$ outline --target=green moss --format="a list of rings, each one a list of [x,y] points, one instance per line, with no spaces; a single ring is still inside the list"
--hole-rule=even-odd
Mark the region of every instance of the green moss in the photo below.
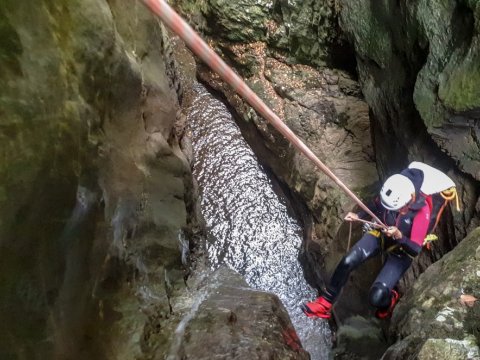
[[[480,303],[479,305],[477,301],[474,306],[472,308],[468,308],[467,310],[467,314],[465,320],[465,330],[476,338],[477,343],[480,344],[480,325],[479,321],[480,317]]]
[[[208,21],[210,27],[209,31],[214,35],[219,35],[219,30],[224,38],[234,42],[243,42],[262,41],[266,39],[266,24],[269,17],[269,10],[271,6],[271,1],[266,0],[262,0],[254,2],[250,1],[238,1],[234,2],[223,0],[210,0],[208,9],[204,14]]]
[[[198,13],[205,14],[208,10],[208,0],[197,0],[193,1],[183,0],[177,0],[173,2],[174,6],[180,9],[181,12],[185,14],[200,14]]]
[[[469,338],[462,341],[457,341],[450,339],[428,339],[424,344],[418,355],[418,358],[424,360],[435,360],[439,359],[452,360],[461,360],[471,358],[475,348],[478,356],[478,348]]]
[[[318,65],[323,65],[328,56],[328,44],[334,41],[335,35],[335,15],[332,7],[326,1],[299,0],[287,1],[278,1],[282,19],[280,22],[284,24],[288,30],[285,34],[286,48],[288,48],[289,56],[292,62],[311,63]],[[282,48],[282,41],[276,38],[272,45]]]
[[[467,61],[455,68],[445,81],[440,82],[439,91],[439,96],[445,105],[456,111],[465,111],[480,107],[480,56],[475,56],[471,61]]]
[[[437,95],[429,88],[425,82],[420,80],[416,83],[413,97],[416,108],[422,117],[427,128],[439,127],[443,125],[445,121],[445,114],[444,109],[441,105],[437,103]],[[419,74],[419,78],[423,77]]]
[[[16,73],[21,72],[20,64],[17,58],[22,54],[23,50],[19,37],[17,33],[11,25],[8,19],[4,13],[4,9],[0,6],[0,75],[5,74],[7,69]]]
[[[391,42],[389,30],[385,23],[389,21],[385,14],[387,5],[385,2],[372,3],[368,4],[361,1],[356,1],[352,2],[344,2],[342,12],[342,24],[345,29],[352,34],[355,40],[356,48],[357,52],[363,57],[371,59],[377,63],[380,67],[385,68],[388,66],[393,49]]]

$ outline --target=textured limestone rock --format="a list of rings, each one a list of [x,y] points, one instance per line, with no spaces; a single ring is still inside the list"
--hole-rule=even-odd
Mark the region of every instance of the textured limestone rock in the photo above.
[[[463,294],[471,295],[476,298],[480,298],[479,273],[480,265],[479,260],[474,254],[480,243],[480,228],[476,228],[453,250],[427,269],[417,280],[413,287],[400,302],[392,320],[391,336],[398,340],[384,355],[383,359],[403,359],[411,357],[422,359],[480,359],[479,345],[479,323],[480,305],[479,301],[467,303],[461,299]]]
[[[137,2],[126,3],[114,1],[88,0],[63,2],[39,1],[5,1],[0,8],[0,77],[1,85],[0,153],[2,157],[0,168],[0,261],[2,269],[0,276],[1,358],[95,358],[110,359],[151,357],[159,349],[149,348],[146,339],[155,336],[156,326],[170,316],[170,299],[184,287],[184,268],[181,261],[188,234],[187,215],[191,201],[191,183],[189,165],[179,147],[176,130],[179,90],[164,31],[157,21]]]
[[[479,180],[479,173],[478,114],[478,94],[480,88],[476,79],[478,75],[478,58],[480,49],[478,45],[478,4],[474,2],[452,0],[447,2],[431,1],[422,1],[414,3],[393,3],[385,1],[371,3],[366,1],[354,2],[342,2],[341,18],[343,27],[351,36],[355,44],[359,63],[359,71],[366,98],[381,123],[384,134],[388,120],[387,115],[393,116],[393,110],[408,124],[413,120],[423,122],[428,133],[440,148],[461,164],[460,168]],[[402,88],[413,94],[413,102],[418,115],[408,113],[412,103],[401,92]],[[419,155],[415,148],[408,146],[409,156]],[[395,135],[401,137],[400,132],[406,129],[400,123]]]
[[[212,33],[219,30],[224,34],[228,40],[235,41],[252,41],[256,39],[263,40],[266,36],[266,27],[268,18],[273,6],[273,1],[269,0],[252,1],[248,0],[242,0],[234,2],[223,0],[208,0],[208,11],[205,15],[207,19],[212,19],[211,28]]]
[[[355,46],[360,84],[373,116],[372,128],[377,165],[381,178],[401,169],[411,161],[420,159],[437,167],[452,176],[460,192],[461,212],[449,211],[443,217],[438,230],[439,240],[431,251],[425,251],[416,261],[405,277],[404,286],[409,287],[423,270],[453,248],[469,231],[479,225],[478,206],[479,197],[478,158],[478,106],[469,100],[478,91],[478,87],[468,85],[468,80],[459,88],[452,85],[464,78],[475,78],[477,71],[469,65],[478,52],[478,32],[476,23],[478,4],[474,2],[452,1],[443,2],[423,1],[413,3],[381,1],[376,2],[362,1],[358,2],[340,1],[340,24]],[[453,97],[465,100],[465,104],[452,101]]]
[[[479,195],[471,193],[467,188],[478,187],[480,160],[478,101],[479,83],[476,79],[478,75],[478,57],[480,53],[478,38],[478,3],[470,1],[421,1],[412,3],[381,1],[377,2],[363,1],[355,2],[341,1],[341,25],[355,45],[359,76],[362,90],[374,116],[374,136],[378,165],[382,176],[390,174],[415,159],[421,159],[449,172],[460,186],[467,189],[462,197],[466,211],[466,218],[455,217],[458,240],[466,235],[465,229],[478,226],[478,221],[472,212]]]
[[[174,311],[181,311],[185,315],[175,331],[175,340],[168,355],[168,360],[179,359],[272,359],[309,359],[308,353],[304,351],[283,305],[275,295],[251,289],[240,275],[232,270],[223,267],[211,274],[203,274],[203,278],[184,302],[179,302],[178,307],[174,307]]]
[[[334,351],[334,358],[342,360],[362,359],[379,359],[383,354],[387,347],[384,335],[381,328],[378,323],[378,320],[372,319],[366,319],[360,316],[353,316],[348,319],[337,329],[337,341],[338,345]]]
[[[428,339],[422,347],[417,357],[419,360],[448,359],[456,360],[467,359],[476,359],[480,358],[480,354],[478,349],[478,345],[473,338],[469,338],[462,341],[446,338],[448,339]]]
[[[231,50],[234,56],[233,64],[246,57],[255,58],[258,72],[246,79],[248,84],[320,158],[324,163],[361,197],[368,198],[374,190],[377,178],[370,139],[368,108],[358,96],[359,90],[354,81],[342,71],[325,69],[321,71],[302,65],[288,65],[267,55],[265,45],[261,43],[245,45],[232,45]],[[261,160],[306,203],[314,218],[313,231],[306,230],[315,241],[308,241],[304,259],[306,264],[312,264],[310,273],[316,275],[311,283],[322,284],[321,275],[328,277],[347,247],[348,232],[337,232],[344,214],[353,207],[352,201],[324,174],[302,155],[297,152],[270,124],[260,117],[214,74],[206,69],[200,69],[200,75],[209,85],[223,93],[244,122],[241,126],[251,134],[251,143]],[[358,284],[349,298],[350,305],[367,313],[366,294],[368,288]],[[321,254],[330,254],[323,260]],[[343,319],[345,313],[341,313],[338,319]],[[259,135],[263,138],[262,142],[257,141]],[[364,281],[372,280],[371,275]],[[354,239],[360,238],[356,232]]]
[[[302,63],[320,65],[336,60],[343,63],[352,62],[347,58],[353,54],[337,30],[337,14],[335,7],[335,1],[329,0],[316,1],[312,0],[282,0],[278,1],[264,0],[259,1],[245,0],[232,2],[221,0],[206,0],[202,1],[176,0],[175,5],[200,29],[205,33],[215,38],[240,43],[248,43],[258,41],[265,41],[272,50],[292,63]]]

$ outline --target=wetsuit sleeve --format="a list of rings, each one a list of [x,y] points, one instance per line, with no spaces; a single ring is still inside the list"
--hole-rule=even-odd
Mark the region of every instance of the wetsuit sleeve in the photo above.
[[[410,238],[403,235],[399,242],[404,247],[405,251],[411,255],[416,256],[421,252],[423,245],[424,240],[427,234],[428,229],[430,221],[430,208],[427,204],[418,211],[413,220],[412,229],[411,228]]]

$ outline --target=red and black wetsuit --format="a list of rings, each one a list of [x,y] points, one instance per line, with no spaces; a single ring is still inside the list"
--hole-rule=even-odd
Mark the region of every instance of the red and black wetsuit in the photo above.
[[[386,260],[381,270],[370,289],[370,303],[380,309],[389,308],[392,290],[412,263],[412,259],[420,253],[430,222],[431,200],[418,193],[423,179],[423,172],[416,169],[408,169],[401,173],[408,176],[414,184],[417,192],[417,201],[410,205],[406,213],[386,210],[377,199],[368,207],[388,226],[395,226],[402,232],[402,239],[396,240],[382,235],[378,232],[372,231],[368,232],[359,240],[339,263],[323,296],[329,301],[333,303],[348,279],[349,274],[362,263],[368,259],[377,255],[382,251],[386,251]],[[359,217],[365,217],[366,213],[360,212]]]

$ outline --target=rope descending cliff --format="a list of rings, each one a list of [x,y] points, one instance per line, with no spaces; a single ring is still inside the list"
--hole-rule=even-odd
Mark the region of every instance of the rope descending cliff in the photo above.
[[[292,131],[244,82],[205,42],[164,0],[143,0],[144,4],[155,14],[175,33],[181,38],[194,53],[198,56],[214,71],[220,75],[222,79],[226,82],[259,113],[268,121],[295,147],[309,159],[328,176],[351,198],[379,224],[385,227],[380,219],[336,176]]]

